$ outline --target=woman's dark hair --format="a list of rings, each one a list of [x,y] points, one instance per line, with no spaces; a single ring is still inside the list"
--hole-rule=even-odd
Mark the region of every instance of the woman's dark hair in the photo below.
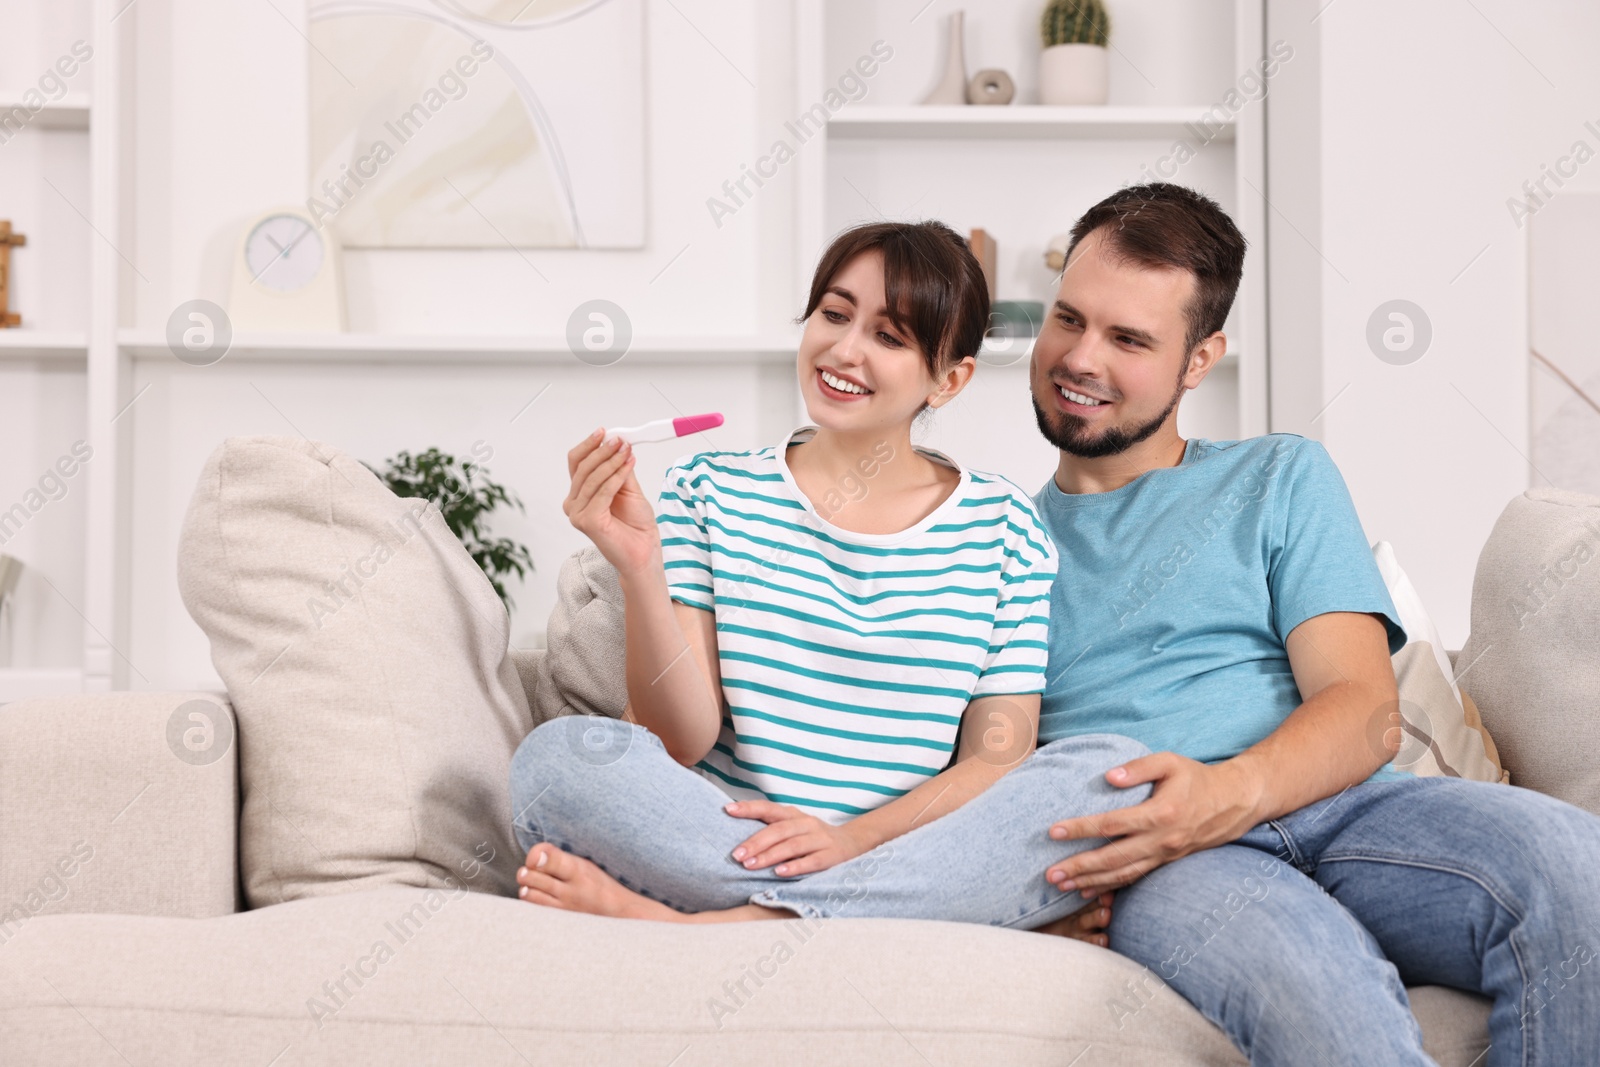
[[[990,300],[985,277],[966,240],[945,224],[935,221],[915,222],[879,222],[854,227],[837,236],[818,262],[804,313],[797,321],[803,322],[813,314],[839,273],[857,256],[875,250],[882,253],[887,314],[894,325],[915,339],[924,355],[930,374],[936,377],[966,356],[976,356],[988,326]]]
[[[1189,354],[1207,337],[1223,328],[1241,279],[1247,242],[1233,221],[1214,200],[1194,190],[1170,183],[1159,182],[1125,187],[1090,208],[1072,227],[1068,256],[1090,234],[1105,227],[1105,248],[1113,255],[1144,267],[1184,269],[1193,275],[1196,282],[1193,296],[1185,312],[1188,323],[1185,352]]]

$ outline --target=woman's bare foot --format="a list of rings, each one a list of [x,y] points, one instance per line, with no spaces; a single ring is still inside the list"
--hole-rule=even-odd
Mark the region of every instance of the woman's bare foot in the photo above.
[[[608,917],[662,920],[670,921],[683,915],[665,905],[629,890],[591,861],[568,853],[547,843],[541,843],[530,849],[522,869],[518,870],[519,896],[523,899],[541,905]]]
[[[520,898],[540,905],[601,916],[685,923],[708,923],[791,918],[795,914],[787,910],[748,905],[722,911],[686,914],[630,890],[589,860],[566,852],[548,843],[540,843],[531,848],[517,876]]]
[[[1036,928],[1034,932],[1057,935],[1086,942],[1108,949],[1109,939],[1106,933],[1110,921],[1112,894],[1107,893],[1079,911],[1045,926]]]

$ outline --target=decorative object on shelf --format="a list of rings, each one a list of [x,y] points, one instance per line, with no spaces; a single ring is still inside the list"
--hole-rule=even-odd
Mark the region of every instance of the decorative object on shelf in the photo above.
[[[11,265],[11,248],[26,246],[26,235],[13,232],[11,220],[0,220],[0,328],[21,327],[21,318],[19,314],[9,311],[9,300]]]
[[[951,14],[949,20],[949,40],[945,70],[939,82],[929,94],[920,102],[924,105],[965,105],[968,101],[967,94],[968,84],[964,53],[964,11],[957,10]]]
[[[1044,315],[1044,305],[1041,301],[1026,300],[1022,301],[995,301],[991,310],[991,327],[986,336],[994,338],[1021,338],[1030,339],[1038,336]]]
[[[20,560],[12,556],[0,554],[0,667],[11,667],[12,634],[11,613],[12,596],[24,566]]]
[[[1013,101],[1015,94],[1014,82],[1004,70],[994,69],[980,70],[967,84],[966,103],[977,105],[1007,105]]]
[[[1068,251],[1072,239],[1070,233],[1062,233],[1051,238],[1047,244],[1044,256],[1045,266],[1053,273],[1059,274],[1065,267]]]
[[[521,499],[487,477],[487,467],[431,448],[416,456],[404,450],[386,461],[385,471],[364,463],[399,497],[421,497],[436,503],[445,521],[483,571],[509,611],[513,603],[503,581],[513,573],[520,579],[535,568],[528,547],[505,538],[489,538],[485,526],[486,517],[502,505],[527,513]],[[492,449],[482,446],[485,460],[492,455]],[[473,445],[473,453],[478,456],[481,444]]]
[[[1061,106],[1106,104],[1108,97],[1108,43],[1110,21],[1102,0],[1050,0],[1041,16],[1041,33],[1044,49],[1040,57],[1039,81],[1041,104]]]
[[[265,211],[243,229],[235,258],[228,315],[234,330],[273,332],[342,332],[345,328],[345,308],[342,281],[342,249],[330,229],[320,229],[306,213],[296,206]]]
[[[994,301],[997,291],[997,247],[995,241],[983,228],[972,229],[969,239],[969,247],[982,268],[987,284],[990,300]]]

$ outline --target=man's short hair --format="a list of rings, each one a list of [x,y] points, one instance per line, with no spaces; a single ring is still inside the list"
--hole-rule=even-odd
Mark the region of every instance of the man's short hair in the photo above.
[[[1068,256],[1090,234],[1105,227],[1105,249],[1114,256],[1147,268],[1174,268],[1188,271],[1195,279],[1194,295],[1184,313],[1189,323],[1184,353],[1190,354],[1207,337],[1223,328],[1240,283],[1247,242],[1233,221],[1215,200],[1189,188],[1164,181],[1125,187],[1088,209],[1072,227]]]

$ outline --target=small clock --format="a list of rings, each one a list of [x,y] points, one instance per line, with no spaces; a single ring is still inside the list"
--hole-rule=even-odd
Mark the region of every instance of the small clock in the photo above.
[[[341,250],[332,232],[319,226],[299,208],[289,207],[267,211],[244,227],[235,259],[229,313],[235,331],[284,332],[340,332],[346,328],[342,281]]]

